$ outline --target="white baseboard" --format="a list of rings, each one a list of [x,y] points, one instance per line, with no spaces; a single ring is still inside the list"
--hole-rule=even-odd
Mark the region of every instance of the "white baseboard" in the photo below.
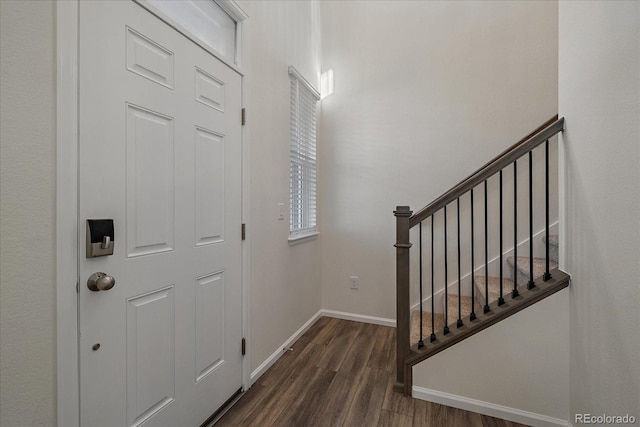
[[[392,327],[396,327],[396,320],[394,319],[384,318],[372,316],[358,314],[331,310],[321,310],[322,316],[329,317],[360,322]]]
[[[560,426],[565,427],[570,426],[569,421],[551,417],[544,415],[473,399],[469,398],[415,386],[412,389],[412,397],[423,400],[481,414],[506,420],[517,423],[539,427],[556,427]]]
[[[414,386],[411,394],[415,398],[499,418],[518,423],[543,427],[572,427],[569,421],[491,403],[420,387]],[[290,347],[322,316],[373,324],[392,327],[396,326],[396,319],[391,319],[332,310],[322,309],[315,314],[290,337],[281,345],[261,364],[251,374],[250,379],[251,385],[272,366],[285,352],[286,348]]]
[[[256,380],[266,372],[284,353],[286,349],[290,347],[322,316],[362,322],[385,326],[395,327],[396,323],[395,319],[390,319],[371,316],[330,310],[320,310],[315,314],[290,337],[281,345],[262,363],[250,374],[250,384],[254,384]]]
[[[322,309],[315,314],[306,322],[289,338],[281,345],[261,364],[251,373],[250,380],[250,384],[253,385],[257,379],[261,376],[285,353],[286,349],[292,346],[317,320],[319,318],[324,314]]]

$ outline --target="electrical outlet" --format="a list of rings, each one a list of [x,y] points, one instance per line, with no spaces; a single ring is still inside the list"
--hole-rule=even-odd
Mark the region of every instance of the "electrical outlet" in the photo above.
[[[349,281],[350,289],[358,289],[359,282],[358,284],[358,282],[359,278],[356,276],[350,276]]]
[[[284,220],[285,218],[285,212],[284,203],[278,203],[279,212],[278,216],[278,220]]]

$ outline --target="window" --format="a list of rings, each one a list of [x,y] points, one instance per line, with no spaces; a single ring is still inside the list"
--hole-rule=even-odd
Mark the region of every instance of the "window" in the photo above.
[[[180,31],[185,32],[196,42],[200,41],[218,53],[227,60],[235,64],[236,48],[236,21],[218,4],[210,0],[149,0],[150,4],[161,13],[173,20]]]
[[[295,68],[289,66],[289,71],[291,87],[290,98],[291,107],[290,116],[291,127],[290,164],[290,240],[295,240],[317,234],[317,206],[316,197],[317,175],[316,136],[316,105],[320,97],[318,92],[307,82]]]

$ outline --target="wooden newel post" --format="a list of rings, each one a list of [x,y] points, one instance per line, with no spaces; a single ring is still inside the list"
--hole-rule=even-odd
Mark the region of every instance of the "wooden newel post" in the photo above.
[[[412,245],[409,240],[410,224],[410,218],[413,213],[408,206],[398,206],[394,212],[396,219],[396,266],[397,273],[396,280],[396,317],[397,321],[396,338],[397,347],[396,382],[396,388],[406,389],[406,381],[404,361],[409,354],[410,342],[410,308],[409,304],[410,300],[410,291],[409,287],[410,271],[410,249]]]

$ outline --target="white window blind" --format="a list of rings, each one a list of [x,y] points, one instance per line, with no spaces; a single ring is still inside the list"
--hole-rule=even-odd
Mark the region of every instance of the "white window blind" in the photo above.
[[[291,111],[290,116],[291,125],[290,168],[290,232],[292,236],[308,234],[317,231],[317,167],[316,144],[316,105],[320,97],[318,93],[293,67],[289,67],[291,89],[290,96]]]

